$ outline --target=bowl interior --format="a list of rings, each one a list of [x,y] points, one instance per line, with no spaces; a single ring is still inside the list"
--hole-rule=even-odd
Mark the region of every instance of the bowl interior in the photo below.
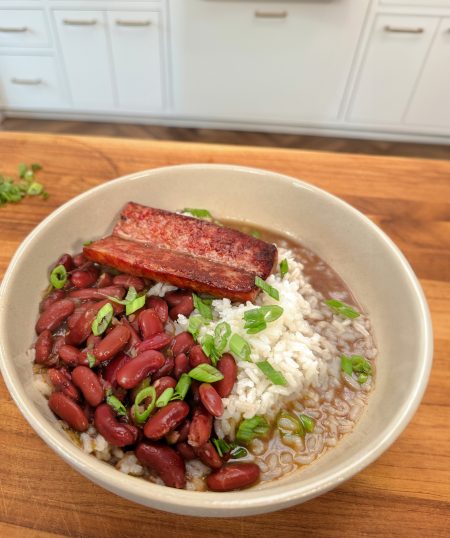
[[[143,504],[175,512],[197,515],[245,515],[275,510],[310,498],[335,486],[374,460],[399,434],[408,422],[419,402],[427,381],[431,360],[431,329],[427,307],[417,280],[401,254],[380,230],[358,212],[338,199],[305,183],[273,173],[230,166],[208,165],[190,165],[147,171],[106,183],[74,199],[56,211],[32,232],[19,249],[5,276],[1,291],[0,314],[0,344],[2,371],[11,393],[27,419],[47,443],[82,473],[110,490]],[[100,237],[108,233],[121,208],[129,200],[171,210],[187,207],[206,207],[217,217],[241,220],[288,234],[316,252],[342,276],[371,317],[378,350],[376,386],[367,409],[351,434],[312,465],[283,479],[242,492],[223,494],[177,491],[151,484],[142,487],[140,480],[123,474],[79,450],[55,426],[56,421],[48,409],[45,400],[33,387],[30,360],[27,352],[34,337],[34,326],[41,294],[47,284],[46,277],[48,267],[61,253],[80,251],[83,241]]]

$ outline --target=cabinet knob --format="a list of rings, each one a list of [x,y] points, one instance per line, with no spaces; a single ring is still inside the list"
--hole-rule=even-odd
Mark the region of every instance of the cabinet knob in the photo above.
[[[97,24],[97,19],[81,20],[67,19],[63,19],[63,24],[73,26],[92,26]]]
[[[146,27],[151,25],[151,21],[149,20],[141,20],[143,21],[135,20],[116,20],[116,25],[126,27]]]
[[[266,19],[283,19],[287,18],[289,12],[285,11],[275,11],[271,12],[267,11],[262,11],[256,10],[254,14],[255,18]]]
[[[29,29],[25,26],[21,27],[0,27],[0,32],[9,33],[22,33],[27,31]]]
[[[399,33],[420,34],[425,32],[424,28],[419,27],[415,28],[401,27],[393,27],[388,25],[384,27],[385,32],[395,33]]]
[[[34,79],[23,79],[15,77],[11,78],[11,83],[18,85],[38,85],[42,83],[42,79],[38,78]]]

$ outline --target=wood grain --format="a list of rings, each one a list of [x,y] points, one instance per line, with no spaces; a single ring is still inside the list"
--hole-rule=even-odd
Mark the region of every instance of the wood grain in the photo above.
[[[421,280],[432,312],[435,337],[435,357],[431,379],[421,406],[409,426],[389,450],[372,465],[332,492],[302,505],[268,515],[233,519],[200,519],[172,515],[141,507],[108,493],[76,473],[45,445],[24,420],[0,381],[0,536],[43,537],[62,536],[132,538],[148,536],[171,538],[178,537],[319,536],[450,536],[450,431],[449,427],[450,387],[449,359],[450,351],[450,162],[337,154],[274,149],[112,139],[0,133],[0,172],[14,174],[19,162],[40,162],[44,167],[42,179],[51,195],[49,200],[27,199],[17,205],[0,208],[0,275],[4,272],[11,257],[25,235],[50,212],[73,196],[95,185],[124,174],[164,165],[193,162],[233,163],[270,169],[304,179],[343,198],[365,213],[385,230],[401,248]]]

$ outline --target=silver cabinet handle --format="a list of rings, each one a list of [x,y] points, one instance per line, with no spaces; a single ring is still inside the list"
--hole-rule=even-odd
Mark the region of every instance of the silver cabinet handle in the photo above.
[[[29,29],[25,26],[21,27],[0,27],[0,32],[9,33],[22,33],[27,31]]]
[[[42,79],[38,78],[34,79],[22,79],[13,77],[11,80],[12,83],[18,85],[38,85],[42,83]]]
[[[63,24],[67,25],[76,26],[92,26],[97,24],[97,19],[83,20],[63,19]]]
[[[288,14],[288,12],[286,11],[272,12],[265,11],[261,11],[257,10],[254,14],[255,18],[266,19],[283,19],[287,18]]]
[[[425,29],[420,27],[415,28],[399,27],[393,27],[388,25],[384,27],[385,32],[398,33],[402,33],[419,34],[424,33]]]
[[[146,27],[151,25],[151,21],[149,20],[138,21],[138,20],[132,21],[134,20],[116,20],[116,25],[126,27]]]

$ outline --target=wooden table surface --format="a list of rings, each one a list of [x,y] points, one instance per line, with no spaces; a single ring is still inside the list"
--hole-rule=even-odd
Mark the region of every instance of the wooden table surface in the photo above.
[[[275,149],[97,138],[0,133],[0,173],[15,174],[19,162],[39,162],[45,167],[40,176],[50,194],[49,200],[25,199],[19,205],[0,207],[0,276],[4,272],[14,252],[26,234],[53,210],[70,198],[104,181],[144,169],[189,162],[232,163],[264,168],[304,179],[345,199],[368,216],[389,234],[410,261],[424,288],[432,313],[435,338],[435,355],[431,378],[421,406],[412,421],[394,445],[372,465],[332,492],[299,506],[266,515],[233,519],[204,519],[173,515],[142,507],[118,497],[93,484],[73,470],[45,445],[23,418],[0,379],[0,537],[42,537],[68,536],[113,538],[234,536],[238,537],[335,536],[450,536],[450,187],[450,162],[413,159],[374,157]]]

